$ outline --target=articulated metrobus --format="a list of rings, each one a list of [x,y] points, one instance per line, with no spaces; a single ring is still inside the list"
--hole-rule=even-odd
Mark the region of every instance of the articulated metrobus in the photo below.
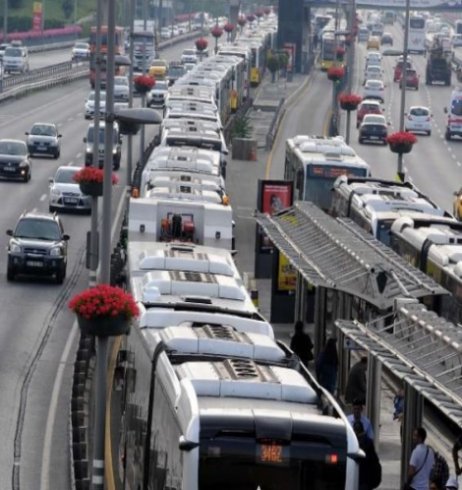
[[[320,50],[320,54],[319,59],[321,70],[326,71],[335,64],[336,60],[336,49],[337,47],[336,42],[335,35],[333,31],[324,31],[321,37]]]
[[[426,19],[422,16],[416,15],[412,15],[409,19],[409,27],[408,50],[410,53],[425,54],[426,50],[425,44],[426,42]]]
[[[341,137],[335,137],[331,138],[315,136],[307,136],[299,135],[286,141],[286,146],[284,176],[286,180],[294,181],[294,196],[296,200],[307,200],[313,202],[328,213],[331,206],[332,188],[335,181],[341,174],[352,177],[368,177],[370,173],[370,167],[351,147],[347,145]]]

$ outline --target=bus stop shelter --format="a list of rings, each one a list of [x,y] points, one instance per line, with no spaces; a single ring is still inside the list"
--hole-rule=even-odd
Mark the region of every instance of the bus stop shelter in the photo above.
[[[294,206],[273,215],[258,214],[256,219],[258,224],[274,245],[274,261],[281,254],[286,257],[296,272],[297,278],[295,290],[295,318],[304,320],[306,316],[308,290],[314,289],[314,341],[316,354],[325,343],[327,329],[334,333],[334,321],[339,319],[366,321],[383,315],[390,311],[396,298],[404,296],[419,299],[448,294],[446,290],[432,279],[411,265],[398,255],[348,219],[334,219],[311,202],[297,201]],[[273,294],[271,300],[278,308],[287,309],[287,302]]]
[[[382,369],[386,371],[388,380],[398,381],[404,388],[405,395],[401,463],[401,483],[406,475],[411,450],[412,432],[415,427],[423,425],[424,414],[438,413],[437,424],[443,419],[446,426],[455,438],[462,425],[462,331],[459,327],[438,316],[416,300],[406,298],[397,300],[393,314],[393,321],[386,325],[383,318],[374,320],[366,324],[355,321],[338,320],[336,324],[339,342],[342,349],[360,349],[368,352],[367,401],[367,411],[375,430],[378,435],[382,377]]]

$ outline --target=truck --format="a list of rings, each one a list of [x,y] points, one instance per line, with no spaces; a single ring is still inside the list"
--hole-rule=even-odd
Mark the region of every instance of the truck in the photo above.
[[[133,47],[133,53],[134,57],[133,61],[134,71],[145,72],[149,69],[152,61],[156,58],[156,46],[155,25],[153,20],[146,20],[146,26],[144,20],[135,19],[132,37]]]
[[[452,73],[451,60],[452,53],[439,38],[435,38],[433,44],[430,48],[426,66],[426,85],[431,85],[435,82],[442,82],[447,86],[451,86],[451,77]]]

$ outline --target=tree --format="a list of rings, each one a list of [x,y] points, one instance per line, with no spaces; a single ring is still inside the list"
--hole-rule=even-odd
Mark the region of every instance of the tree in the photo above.
[[[249,138],[252,132],[252,128],[249,117],[245,115],[238,117],[236,117],[234,122],[232,132],[232,136],[236,138]]]

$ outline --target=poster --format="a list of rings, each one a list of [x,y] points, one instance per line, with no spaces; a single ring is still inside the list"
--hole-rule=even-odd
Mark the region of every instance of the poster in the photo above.
[[[296,270],[291,264],[285,255],[279,253],[278,267],[277,282],[277,292],[284,292],[295,291],[297,277]]]
[[[38,31],[42,30],[42,18],[43,14],[42,9],[42,3],[40,2],[33,2],[33,6],[32,25],[32,30],[34,31]]]

